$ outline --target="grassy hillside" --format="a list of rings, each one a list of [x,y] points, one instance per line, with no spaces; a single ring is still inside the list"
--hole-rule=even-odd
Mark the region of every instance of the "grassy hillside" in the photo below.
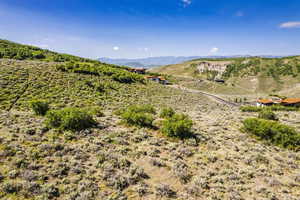
[[[206,80],[212,72],[208,72],[200,73],[197,67],[199,63],[206,62],[216,64],[226,64],[227,66],[226,71],[222,74],[222,78],[226,80],[226,87],[210,82],[206,82],[206,85],[210,85],[209,87],[225,88],[227,88],[233,92],[240,93],[244,91],[247,93],[272,93],[281,92],[285,93],[295,87],[298,92],[300,77],[300,61],[299,57],[273,58],[264,58],[252,57],[254,58],[212,59],[204,59],[194,60],[180,64],[167,66],[151,69],[152,72],[156,72],[164,74],[169,74],[180,77]],[[208,89],[204,84],[204,89]],[[296,95],[296,90],[293,95]],[[202,88],[202,85],[198,86]]]
[[[170,87],[144,80],[142,76],[127,71],[122,67],[102,63],[73,56],[65,55],[5,41],[17,52],[24,48],[29,52],[41,51],[44,57],[26,56],[22,60],[6,55],[0,62],[0,199],[22,200],[59,199],[85,200],[102,199],[118,200],[123,199],[137,200],[144,199],[251,199],[296,199],[300,196],[299,175],[300,152],[277,146],[267,140],[258,140],[253,133],[252,126],[248,126],[247,132],[241,132],[242,125],[241,121],[250,117],[256,117],[256,113],[247,113],[196,93]],[[300,129],[299,123],[300,112],[275,112],[279,122],[290,126],[296,130],[280,125],[296,135]],[[53,61],[53,56],[67,56],[64,62]],[[281,131],[278,135],[293,138]],[[9,51],[10,47],[6,46],[1,51]]]
[[[87,61],[92,62],[92,60],[66,54],[62,54],[43,49],[37,47],[26,45],[24,45],[5,40],[0,39],[0,59],[2,58],[6,59],[27,60],[37,60],[50,61],[57,62],[74,61],[78,61],[83,62]]]
[[[138,103],[155,102],[159,97],[164,98],[164,95],[172,94],[176,96],[177,92],[158,84],[142,80],[142,76],[127,72],[123,69],[113,68],[101,65],[94,68],[89,65],[73,68],[68,71],[60,67],[71,66],[75,66],[68,63],[65,65],[49,62],[33,61],[24,61],[8,60],[2,59],[0,62],[0,84],[2,89],[0,91],[0,108],[4,110],[14,109],[23,110],[27,110],[29,101],[36,99],[42,99],[50,102],[53,107],[60,107],[73,106],[77,107],[88,106],[97,106],[117,107],[117,105],[124,106],[129,104]],[[89,73],[96,68],[100,73]],[[100,74],[101,69],[103,73]]]

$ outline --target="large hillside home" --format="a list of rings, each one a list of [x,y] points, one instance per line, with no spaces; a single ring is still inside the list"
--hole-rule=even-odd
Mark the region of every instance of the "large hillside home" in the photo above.
[[[287,106],[291,106],[300,107],[300,98],[288,98],[281,101],[281,103],[282,105]]]
[[[257,105],[256,103],[257,107],[262,107],[274,105],[276,103],[271,99],[261,99],[257,100]]]

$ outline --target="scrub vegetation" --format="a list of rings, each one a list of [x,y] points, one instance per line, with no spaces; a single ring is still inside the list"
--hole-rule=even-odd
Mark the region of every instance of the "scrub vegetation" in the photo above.
[[[251,106],[241,106],[240,109],[242,112],[260,112],[264,110],[279,111],[299,111],[299,108],[295,107],[287,106],[274,105],[274,106],[263,107]]]
[[[293,128],[279,123],[271,120],[252,118],[248,118],[250,119],[247,119],[243,122],[245,130],[253,134],[259,138],[265,140],[269,141],[274,144],[285,148],[294,149],[298,150],[300,147],[300,133],[299,133]]]
[[[123,67],[103,63],[96,61],[53,52],[34,47],[1,40],[0,45],[0,193],[0,199],[13,199],[27,200],[50,199],[56,200],[65,199],[83,200],[102,199],[151,199],[284,199],[297,200],[300,195],[300,184],[299,167],[300,161],[299,126],[300,112],[291,112],[278,107],[256,108],[255,112],[241,112],[237,106],[219,101],[197,92],[193,92],[175,87],[181,80],[171,85],[163,85],[145,80],[143,76],[129,72]],[[245,111],[252,111],[255,107],[249,107]]]
[[[268,94],[276,92],[285,95],[297,97],[300,91],[298,84],[300,80],[300,61],[299,56],[292,56],[294,57],[273,58],[251,57],[231,58],[221,59],[223,58],[209,59],[203,58],[185,62],[180,64],[170,65],[151,69],[150,71],[168,75],[172,75],[177,78],[177,82],[187,87],[193,88],[209,92],[214,92],[220,94],[241,94],[245,95],[261,93],[266,93]],[[200,72],[198,67],[203,62],[208,63],[212,66],[213,65],[225,66],[225,71],[207,70]],[[214,81],[216,79],[224,81],[225,82],[218,83]]]

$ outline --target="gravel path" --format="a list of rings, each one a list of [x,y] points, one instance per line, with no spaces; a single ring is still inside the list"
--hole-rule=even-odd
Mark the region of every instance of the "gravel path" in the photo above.
[[[169,86],[171,87],[183,90],[188,92],[195,93],[199,93],[209,97],[217,101],[218,102],[225,104],[229,106],[239,107],[238,106],[237,104],[236,104],[223,99],[215,95],[205,92],[199,90],[191,89],[185,87],[180,85],[173,85]]]

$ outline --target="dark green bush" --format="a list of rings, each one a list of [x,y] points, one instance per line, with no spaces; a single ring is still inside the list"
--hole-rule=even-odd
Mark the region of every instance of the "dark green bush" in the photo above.
[[[109,76],[115,81],[117,81],[121,83],[129,83],[127,84],[138,82],[142,83],[144,82],[144,78],[140,75],[135,73],[128,72],[126,69],[112,65],[106,64],[100,63],[102,64],[96,63],[84,63],[68,62],[68,63],[57,65],[55,69],[66,72],[71,72],[76,73],[93,75],[98,76],[104,75],[105,76]]]
[[[258,118],[269,120],[272,120],[277,121],[278,119],[275,113],[273,112],[269,109],[263,109],[263,110],[259,112]]]
[[[299,111],[299,108],[295,107],[287,106],[277,105],[272,106],[268,107],[273,111]]]
[[[134,125],[141,127],[152,127],[152,122],[154,121],[154,117],[150,114],[146,113],[138,113],[130,112],[126,112],[122,114],[122,118],[126,121],[127,124]]]
[[[46,57],[42,51],[36,51],[32,53],[33,58],[38,59],[42,59],[46,58]]]
[[[167,118],[172,117],[175,113],[175,111],[171,108],[163,108],[160,114],[160,117],[163,118]]]
[[[48,112],[49,108],[49,106],[48,102],[40,100],[35,100],[30,102],[30,106],[36,115],[44,115]]]
[[[274,144],[285,148],[299,150],[300,148],[300,133],[296,133],[298,132],[293,128],[286,125],[281,124],[278,122],[255,118],[249,118],[245,120],[244,120],[243,124],[244,126],[244,130],[253,134],[261,139],[269,141]]]
[[[299,111],[299,108],[295,107],[284,106],[280,105],[274,105],[272,106],[265,107],[249,106],[241,106],[240,109],[242,112],[260,112],[265,109],[268,109],[274,111]]]
[[[46,122],[47,126],[54,128],[58,128],[64,130],[78,131],[92,127],[97,124],[96,123],[96,122],[93,118],[92,114],[87,111],[83,109],[75,108],[65,108],[61,110],[57,110],[49,111],[46,116],[47,118]]]
[[[163,124],[161,128],[162,133],[170,137],[175,137],[183,139],[184,138],[191,137],[192,135],[191,129],[193,125],[193,121],[186,115],[182,114],[174,114],[172,117],[168,118],[164,121],[163,120]]]
[[[152,127],[152,124],[154,120],[154,118],[153,114],[155,114],[155,110],[152,106],[148,105],[133,105],[126,108],[126,109],[120,112],[121,116],[125,123],[141,127]]]
[[[143,82],[143,80],[140,75],[136,75],[136,74],[124,71],[120,72],[122,71],[118,72],[112,75],[113,80],[117,81],[121,83],[130,83],[139,82]]]

